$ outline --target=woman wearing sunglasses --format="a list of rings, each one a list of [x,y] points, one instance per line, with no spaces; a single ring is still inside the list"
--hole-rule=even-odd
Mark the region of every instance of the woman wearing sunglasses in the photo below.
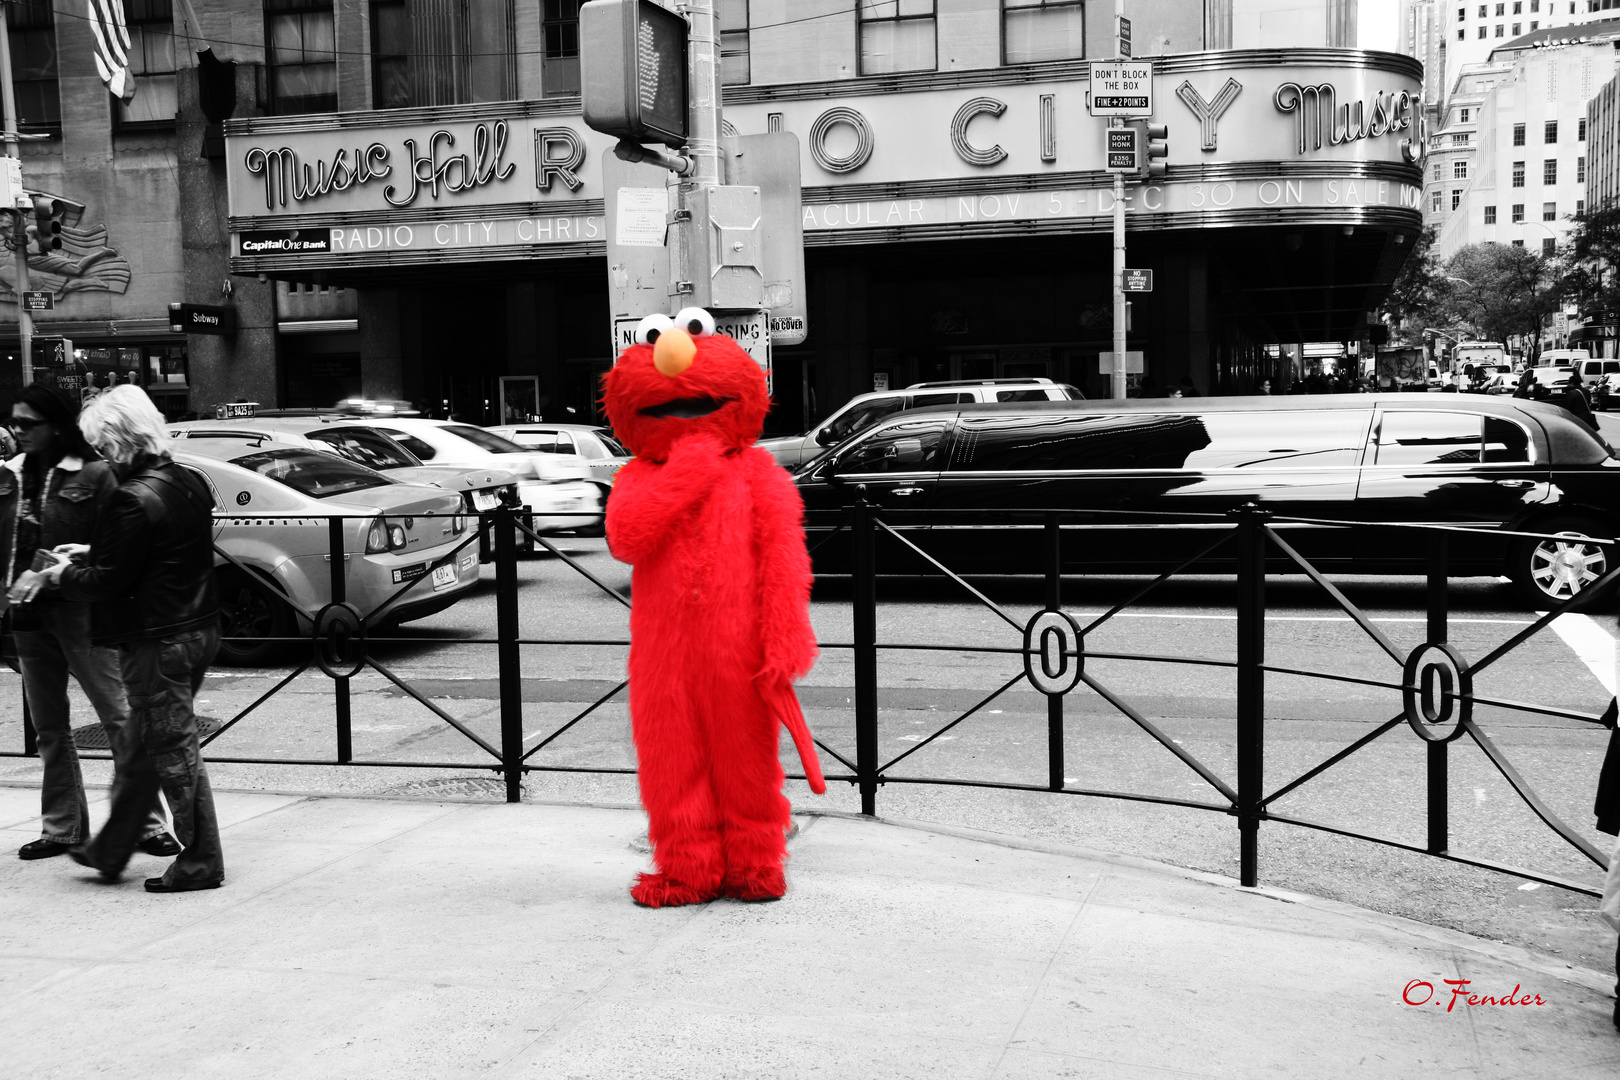
[[[20,391],[8,423],[21,452],[0,467],[0,554],[21,673],[43,767],[41,838],[21,846],[19,857],[28,861],[60,855],[91,837],[86,795],[71,729],[68,677],[71,672],[98,714],[114,758],[114,799],[129,759],[129,712],[116,650],[91,645],[90,604],[66,600],[31,568],[37,550],[89,542],[100,512],[118,484],[111,470],[90,451],[78,426],[79,398],[58,387],[35,384]],[[154,855],[174,855],[180,848],[154,811],[143,829],[142,849]]]

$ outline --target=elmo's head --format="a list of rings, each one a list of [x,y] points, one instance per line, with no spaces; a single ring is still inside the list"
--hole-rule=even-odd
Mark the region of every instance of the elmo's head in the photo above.
[[[662,463],[676,439],[697,431],[713,435],[728,447],[743,448],[758,440],[769,404],[764,372],[732,337],[716,334],[714,318],[702,308],[684,309],[673,318],[660,314],[648,316],[637,328],[635,344],[627,348],[603,380],[605,411],[618,439],[639,457]]]

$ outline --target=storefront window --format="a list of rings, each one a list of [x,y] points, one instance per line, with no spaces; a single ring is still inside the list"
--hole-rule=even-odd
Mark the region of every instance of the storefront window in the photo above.
[[[916,71],[932,71],[937,69],[935,0],[858,0],[859,30],[859,74],[869,75]]]
[[[337,107],[334,21],[332,0],[265,0],[267,57],[273,114],[284,114],[335,111]]]
[[[142,124],[172,124],[178,112],[172,0],[125,0],[125,13],[132,46],[129,51],[130,69],[135,78],[138,93],[130,102],[114,99],[116,121],[119,126]]]
[[[51,0],[17,0],[8,10],[9,39],[18,122],[23,130],[58,129],[61,121],[54,15]]]
[[[1084,6],[1077,0],[1003,0],[1003,41],[1004,63],[1017,64],[1084,58]]]

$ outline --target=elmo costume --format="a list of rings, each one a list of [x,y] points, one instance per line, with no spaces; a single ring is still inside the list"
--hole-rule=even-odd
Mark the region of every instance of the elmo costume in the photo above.
[[[656,907],[705,902],[722,895],[742,900],[770,900],[786,892],[782,866],[790,814],[778,752],[778,722],[789,727],[813,792],[826,791],[816,754],[791,684],[811,667],[817,651],[808,612],[811,577],[798,490],[768,452],[754,447],[770,403],[758,364],[730,337],[716,334],[711,314],[689,307],[674,317],[650,315],[604,381],[604,408],[617,436],[636,456],[618,472],[607,511],[606,536],[613,556],[634,566],[629,663],[630,707],[642,803],[648,814],[655,872],[640,874],[630,893],[639,904]]]

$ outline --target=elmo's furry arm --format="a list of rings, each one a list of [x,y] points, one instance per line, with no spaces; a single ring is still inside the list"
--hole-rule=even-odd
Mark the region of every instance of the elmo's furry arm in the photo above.
[[[613,495],[607,503],[606,532],[610,550],[617,560],[634,565],[651,555],[675,533],[679,519],[697,509],[724,473],[724,445],[711,435],[702,432],[676,441],[663,465],[637,458],[625,464],[615,477]]]

